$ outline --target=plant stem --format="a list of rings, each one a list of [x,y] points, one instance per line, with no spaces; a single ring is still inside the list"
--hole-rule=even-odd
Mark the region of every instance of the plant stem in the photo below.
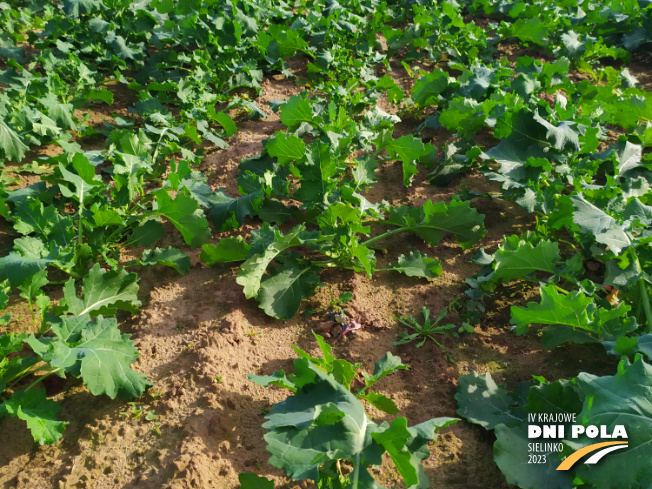
[[[11,388],[25,376],[31,373],[34,371],[38,370],[39,366],[43,366],[42,362],[38,362],[35,364],[33,364],[27,367],[20,372],[14,375],[10,378],[6,380],[6,386],[5,391]]]
[[[351,488],[354,489],[358,489],[359,478],[360,466],[360,459],[361,455],[359,451],[355,457],[355,459],[353,477]]]
[[[159,147],[163,137],[167,131],[167,127],[163,129],[161,133],[154,152],[153,155],[152,159],[154,164],[156,164],[156,159],[158,155]]]
[[[28,298],[28,305],[30,312],[32,320],[34,324],[37,328],[39,327],[37,321],[36,322],[36,317],[33,308],[33,304],[31,298]]]
[[[405,226],[403,227],[397,228],[386,232],[379,235],[375,237],[365,241],[360,244],[363,246],[367,246],[373,243],[381,240],[386,238],[390,236],[404,231],[410,228],[408,227],[410,226]]]
[[[312,261],[311,259],[310,264],[319,267],[328,268],[332,268],[337,267],[341,269],[345,269],[355,271],[357,271],[355,267],[342,265],[338,265],[332,260],[316,261]]]
[[[27,391],[31,390],[33,387],[42,381],[46,378],[55,373],[56,373],[61,370],[61,368],[57,368],[57,369],[52,370],[46,374],[38,378],[24,390]]]
[[[557,242],[558,241],[562,243],[568,244],[574,250],[577,252],[578,250],[576,246],[576,245],[569,241],[562,239],[557,238]]]
[[[638,281],[642,300],[647,322],[647,332],[652,332],[652,307],[650,303],[650,299],[647,291],[647,287],[645,283],[645,280],[641,277]]]
[[[562,288],[555,284],[553,284],[557,291],[563,293],[565,295],[566,295],[570,292]]]
[[[647,323],[646,332],[652,332],[652,306],[650,302],[650,298],[647,291],[647,286],[644,279],[642,275],[643,271],[640,261],[633,246],[629,248],[629,250],[636,268],[637,273],[641,275],[638,281],[641,298],[640,298],[644,309]]]
[[[62,280],[60,281],[50,281],[49,280],[48,285],[63,285],[68,281],[66,280]],[[70,272],[66,271],[63,272],[66,273],[72,277],[73,278],[78,279],[82,278],[82,276],[78,274],[74,274]]]
[[[83,217],[82,215],[84,207],[83,203],[83,199],[80,199],[80,204],[78,213],[79,213],[78,234],[78,246],[82,246],[83,237],[82,228],[83,226],[82,221]]]
[[[566,295],[570,292],[569,291],[562,288],[555,284],[550,284],[554,286],[557,291],[565,295]],[[531,283],[536,284],[540,284],[540,282],[536,280],[530,279],[522,279]]]

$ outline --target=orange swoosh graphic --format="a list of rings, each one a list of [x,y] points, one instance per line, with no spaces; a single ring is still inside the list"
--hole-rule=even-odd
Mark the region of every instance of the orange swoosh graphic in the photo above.
[[[569,456],[558,466],[556,470],[567,470],[571,468],[577,461],[585,455],[601,448],[613,445],[625,445],[629,442],[617,441],[611,442],[603,442],[590,445],[578,450]]]

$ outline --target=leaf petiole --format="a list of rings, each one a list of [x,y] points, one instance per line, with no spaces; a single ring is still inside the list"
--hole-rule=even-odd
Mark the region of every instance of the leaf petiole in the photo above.
[[[647,322],[646,332],[652,332],[652,306],[650,302],[650,298],[647,291],[647,287],[644,279],[642,275],[638,280],[641,299]],[[643,271],[638,257],[633,247],[630,247],[629,250],[634,262],[636,267],[637,273],[642,274]]]
[[[78,235],[78,244],[80,247],[83,243],[83,211],[84,209],[83,198],[80,198],[80,202],[78,214],[79,214]]]
[[[404,226],[394,229],[393,229],[361,243],[362,246],[367,246],[367,247],[371,244],[386,238],[393,235],[410,229],[410,226]]]
[[[43,381],[46,378],[53,374],[58,372],[62,370],[61,368],[57,368],[39,377],[31,384],[26,388],[23,390],[27,391],[31,390],[34,387],[39,383]]]

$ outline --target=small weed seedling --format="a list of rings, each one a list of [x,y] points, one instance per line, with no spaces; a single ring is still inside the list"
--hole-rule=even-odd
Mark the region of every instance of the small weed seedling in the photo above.
[[[128,411],[122,411],[118,414],[127,418],[131,418],[133,420],[137,420],[143,418],[147,421],[152,421],[158,418],[158,415],[154,411],[150,410],[149,411],[143,406],[138,406],[136,402],[128,402],[129,407]]]
[[[340,304],[344,304],[350,302],[354,298],[354,294],[349,291],[342,292],[336,299],[333,293],[332,289],[329,285],[330,301],[330,309],[341,313],[342,311]]]
[[[152,398],[154,401],[158,401],[165,393],[164,391],[158,391],[150,390],[149,393]]]
[[[459,336],[455,330],[457,326],[453,324],[449,324],[438,326],[439,322],[447,315],[449,309],[444,309],[440,314],[435,321],[431,323],[430,318],[430,310],[424,306],[423,308],[424,322],[422,326],[413,315],[405,316],[397,319],[403,324],[416,332],[409,334],[401,331],[401,337],[399,341],[391,344],[396,345],[401,345],[409,343],[415,340],[420,340],[416,346],[418,348],[424,345],[427,339],[429,338],[442,349],[446,349],[434,337],[435,334],[444,334],[456,337]]]
[[[134,420],[140,418],[145,410],[144,406],[139,406],[134,402],[128,402],[127,404],[129,407],[127,411],[123,411],[119,412],[120,415],[126,417],[130,417]]]
[[[257,346],[258,342],[255,338],[257,337],[261,337],[262,339],[263,333],[259,331],[255,331],[251,325],[248,325],[249,330],[247,331],[246,336],[250,338],[253,344]]]

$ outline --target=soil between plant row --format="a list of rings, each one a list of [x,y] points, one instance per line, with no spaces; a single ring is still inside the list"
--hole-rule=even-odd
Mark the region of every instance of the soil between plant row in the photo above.
[[[224,265],[208,267],[200,262],[199,251],[188,247],[170,225],[159,246],[176,246],[191,257],[191,270],[181,277],[171,269],[151,268],[137,270],[143,307],[137,316],[121,319],[120,330],[131,334],[141,355],[134,368],[156,384],[133,403],[93,396],[76,380],[47,379],[43,384],[49,395],[63,406],[59,417],[71,421],[60,444],[38,447],[20,419],[0,418],[0,431],[7,442],[0,444],[0,484],[7,488],[230,488],[238,486],[238,473],[253,472],[272,479],[278,489],[305,487],[267,464],[263,424],[266,411],[288,395],[280,389],[265,389],[248,381],[246,374],[269,374],[278,369],[291,370],[294,343],[314,355],[319,351],[310,330],[322,334],[333,347],[334,356],[362,363],[367,370],[389,350],[411,367],[383,380],[377,390],[392,398],[411,425],[439,416],[456,416],[455,394],[458,376],[472,372],[491,372],[496,380],[511,386],[536,374],[548,378],[569,378],[584,370],[599,374],[613,374],[617,360],[606,356],[601,345],[567,345],[551,351],[543,349],[535,333],[521,338],[509,330],[509,307],[525,303],[532,291],[525,283],[502,287],[474,333],[456,338],[442,336],[443,350],[430,341],[420,348],[392,345],[403,328],[395,318],[418,313],[424,305],[437,314],[465,290],[465,280],[479,269],[469,261],[480,246],[492,253],[505,235],[521,234],[534,224],[524,210],[507,202],[478,198],[471,203],[485,218],[487,235],[471,249],[464,251],[450,238],[433,250],[417,237],[395,237],[385,242],[389,255],[416,249],[442,261],[443,274],[432,281],[379,272],[372,278],[342,270],[325,270],[320,278],[337,294],[348,290],[356,296],[344,309],[363,326],[357,333],[340,337],[340,327],[324,316],[330,304],[329,287],[323,287],[301,309],[313,308],[316,312],[287,321],[274,320],[265,315],[253,300],[246,300],[235,278],[236,268]],[[501,488],[509,486],[492,459],[493,435],[462,420],[441,433],[424,465],[432,487],[443,489]],[[262,121],[237,120],[238,131],[225,150],[209,151],[199,169],[207,175],[212,188],[224,187],[234,197],[237,193],[236,176],[240,159],[258,154],[265,138],[284,128],[275,113],[266,110],[270,101],[286,99],[304,89],[293,80],[277,75],[264,79],[258,105],[269,113]],[[364,196],[373,202],[420,205],[426,200],[447,201],[460,187],[483,193],[498,188],[475,171],[442,189],[426,183],[427,170],[420,167],[411,187],[403,187],[401,162],[383,162],[377,173],[378,183]],[[11,326],[29,331],[28,311],[15,295],[9,309],[20,320]],[[379,470],[379,481],[389,487],[404,487],[388,460]],[[0,228],[0,251],[7,253],[15,236],[4,222]],[[631,64],[630,69],[648,89],[652,84],[647,65]],[[412,81],[396,61],[391,76],[405,89]],[[439,147],[454,137],[441,128],[430,135],[430,141]],[[419,122],[408,119],[397,125],[395,135],[411,133]],[[306,60],[298,57],[289,63],[300,80]],[[31,159],[57,153],[57,147],[44,147],[32,152]],[[507,45],[502,54],[508,57],[524,54],[520,48]],[[391,420],[390,416],[371,408],[370,415],[376,421]],[[98,125],[110,115],[93,111],[91,120]],[[158,415],[153,421],[137,415],[139,408]],[[135,256],[135,250],[127,250],[122,258],[125,263]],[[378,106],[391,113],[393,107],[382,99]],[[39,178],[21,176],[23,187]],[[121,107],[113,105],[110,113],[120,113]],[[457,321],[454,312],[446,320]],[[246,221],[243,230],[253,228]],[[486,136],[491,145],[498,141]]]

